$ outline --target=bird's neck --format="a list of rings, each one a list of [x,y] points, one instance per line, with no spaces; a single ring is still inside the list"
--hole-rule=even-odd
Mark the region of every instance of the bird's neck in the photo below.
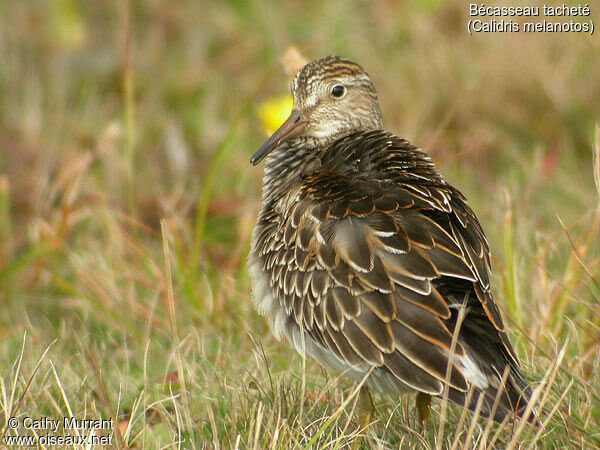
[[[300,184],[303,175],[313,171],[320,166],[320,160],[319,156],[321,152],[318,147],[306,146],[301,143],[292,142],[292,143],[284,145],[270,153],[265,159],[263,181],[263,204],[274,199],[280,198],[288,193],[295,186]]]
[[[424,182],[445,184],[427,153],[412,145],[407,141],[382,130],[366,130],[351,133],[336,139],[332,142],[298,139],[275,149],[265,158],[263,182],[263,205],[273,205],[281,199],[293,200],[288,198],[301,184],[304,176],[322,168],[333,172],[357,171],[376,180],[419,183]]]

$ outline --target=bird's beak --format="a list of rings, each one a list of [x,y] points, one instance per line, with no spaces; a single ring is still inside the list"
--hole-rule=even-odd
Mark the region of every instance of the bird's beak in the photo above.
[[[250,161],[252,165],[257,165],[268,153],[277,148],[282,144],[300,135],[305,131],[307,123],[303,120],[299,111],[294,110],[290,116],[280,127],[258,150],[252,157]]]

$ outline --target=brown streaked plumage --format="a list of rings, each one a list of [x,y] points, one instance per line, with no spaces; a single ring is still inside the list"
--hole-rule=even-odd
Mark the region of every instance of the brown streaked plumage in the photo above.
[[[358,381],[372,369],[367,385],[381,392],[400,393],[409,389],[432,395],[442,395],[449,361],[454,361],[448,376],[449,399],[463,405],[471,385],[477,391],[467,408],[473,409],[480,395],[484,395],[482,414],[489,416],[504,370],[510,371],[494,419],[501,420],[510,412],[523,413],[530,393],[520,373],[517,358],[507,338],[503,321],[490,290],[490,258],[488,242],[476,217],[459,191],[445,182],[426,153],[393,134],[383,131],[377,94],[368,74],[356,63],[337,57],[327,57],[307,64],[293,79],[294,108],[289,119],[252,157],[253,165],[265,159],[262,205],[253,237],[248,267],[253,280],[253,301],[259,312],[269,318],[272,331],[277,338],[285,337],[301,353],[303,348],[321,364],[339,370]],[[467,312],[457,334],[454,355],[450,354],[459,311],[464,304]]]

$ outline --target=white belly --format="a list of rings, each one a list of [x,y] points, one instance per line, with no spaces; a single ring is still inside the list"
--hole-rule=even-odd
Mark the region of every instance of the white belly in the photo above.
[[[360,367],[351,365],[339,358],[331,351],[319,344],[308,333],[303,332],[292,316],[288,316],[286,312],[270,287],[269,276],[262,268],[260,262],[251,255],[248,264],[248,268],[252,282],[252,302],[257,311],[268,318],[271,332],[279,341],[285,337],[300,355],[307,355],[313,358],[324,367],[333,369],[344,374],[356,382],[360,382],[373,366],[366,363]],[[404,393],[412,390],[386,370],[376,366],[366,383],[369,388],[382,393]]]

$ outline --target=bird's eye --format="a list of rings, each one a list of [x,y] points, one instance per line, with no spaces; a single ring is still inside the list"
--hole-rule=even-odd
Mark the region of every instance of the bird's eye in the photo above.
[[[334,97],[339,98],[343,97],[346,91],[345,87],[341,85],[336,85],[332,88],[331,93]]]

